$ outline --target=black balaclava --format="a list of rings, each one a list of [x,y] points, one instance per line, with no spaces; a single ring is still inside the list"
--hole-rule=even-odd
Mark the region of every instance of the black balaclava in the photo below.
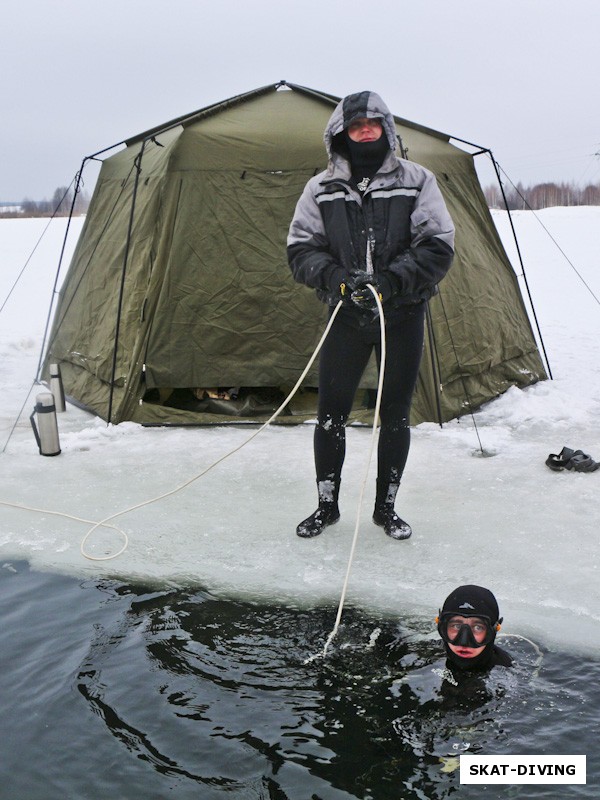
[[[494,654],[494,641],[501,622],[497,601],[492,592],[486,588],[474,585],[465,585],[457,588],[447,597],[439,614],[438,623],[438,631],[444,641],[444,645],[448,659],[452,664],[462,670],[473,670],[484,669],[489,666]],[[452,616],[481,617],[489,623],[490,631],[485,641],[485,649],[477,656],[473,658],[462,658],[452,651],[449,646],[446,631],[446,623]]]
[[[384,132],[377,141],[357,142],[353,141],[346,130],[342,133],[345,138],[350,162],[353,182],[363,191],[381,166],[389,149],[389,145]]]

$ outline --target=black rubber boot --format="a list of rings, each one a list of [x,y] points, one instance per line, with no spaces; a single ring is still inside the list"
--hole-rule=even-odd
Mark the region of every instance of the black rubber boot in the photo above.
[[[297,535],[303,538],[311,538],[320,535],[326,527],[335,523],[340,519],[340,515],[338,506],[339,482],[332,474],[331,478],[321,481],[317,481],[319,504],[317,510],[310,516],[298,525],[296,531]]]
[[[409,538],[412,534],[412,530],[409,524],[400,518],[395,512],[393,506],[389,505],[383,505],[375,508],[373,516],[373,522],[377,525],[384,528],[385,533],[389,536],[394,539],[400,540]]]
[[[306,538],[311,538],[317,536],[322,533],[326,526],[334,524],[340,519],[340,515],[337,502],[320,502],[318,508],[313,514],[303,521],[297,527],[296,532],[299,537]]]
[[[373,522],[377,525],[384,528],[385,533],[392,538],[400,540],[409,538],[412,534],[412,530],[409,524],[400,518],[396,513],[394,509],[394,505],[399,486],[399,483],[381,483],[378,479],[377,486],[375,506],[373,516]]]

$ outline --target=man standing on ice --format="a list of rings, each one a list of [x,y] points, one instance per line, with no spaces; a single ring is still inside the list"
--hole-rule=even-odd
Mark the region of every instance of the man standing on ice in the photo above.
[[[318,420],[313,440],[319,508],[296,527],[298,536],[312,538],[340,519],[338,500],[345,449],[345,427],[358,385],[374,347],[379,364],[381,352],[377,303],[367,284],[374,286],[383,305],[386,337],[386,359],[380,415],[381,427],[378,448],[378,468],[373,521],[394,539],[407,539],[412,528],[394,512],[395,499],[408,456],[410,442],[409,413],[423,349],[425,305],[452,264],[455,230],[432,172],[419,165],[396,156],[397,136],[393,116],[378,94],[367,91],[346,96],[336,107],[326,127],[324,138],[329,161],[327,169],[308,182],[295,210],[288,237],[288,261],[295,280],[317,290],[317,296],[333,310],[341,299],[343,303],[320,354]]]

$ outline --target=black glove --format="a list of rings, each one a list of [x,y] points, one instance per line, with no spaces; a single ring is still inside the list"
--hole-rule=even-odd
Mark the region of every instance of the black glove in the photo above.
[[[377,307],[377,303],[372,291],[368,288],[368,284],[372,285],[376,291],[382,304],[384,303],[398,291],[398,284],[393,274],[388,272],[383,272],[378,274],[360,273],[356,277],[358,280],[360,274],[362,281],[356,282],[351,295],[352,301],[361,308],[368,310],[375,310]]]
[[[337,303],[340,299],[346,304],[351,304],[351,283],[352,277],[348,271],[341,267],[334,267],[328,277],[327,281],[330,298]]]

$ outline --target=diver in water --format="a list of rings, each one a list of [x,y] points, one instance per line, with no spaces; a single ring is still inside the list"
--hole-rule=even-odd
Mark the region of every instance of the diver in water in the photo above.
[[[495,666],[511,667],[512,659],[507,652],[494,643],[502,622],[497,601],[492,592],[486,588],[474,585],[464,585],[457,588],[447,597],[437,619],[438,631],[444,643],[449,668],[464,671],[481,671],[490,669]]]
[[[458,755],[467,752],[486,752],[490,744],[503,734],[497,723],[506,709],[507,701],[514,697],[524,673],[521,665],[519,669],[513,668],[513,658],[494,643],[502,621],[496,599],[490,590],[476,585],[462,585],[453,590],[445,600],[437,619],[438,632],[444,643],[445,659],[427,642],[419,640],[412,647],[404,641],[405,651],[397,662],[397,675],[390,686],[391,708],[397,713],[390,726],[402,745],[426,762],[448,773],[459,767]]]

